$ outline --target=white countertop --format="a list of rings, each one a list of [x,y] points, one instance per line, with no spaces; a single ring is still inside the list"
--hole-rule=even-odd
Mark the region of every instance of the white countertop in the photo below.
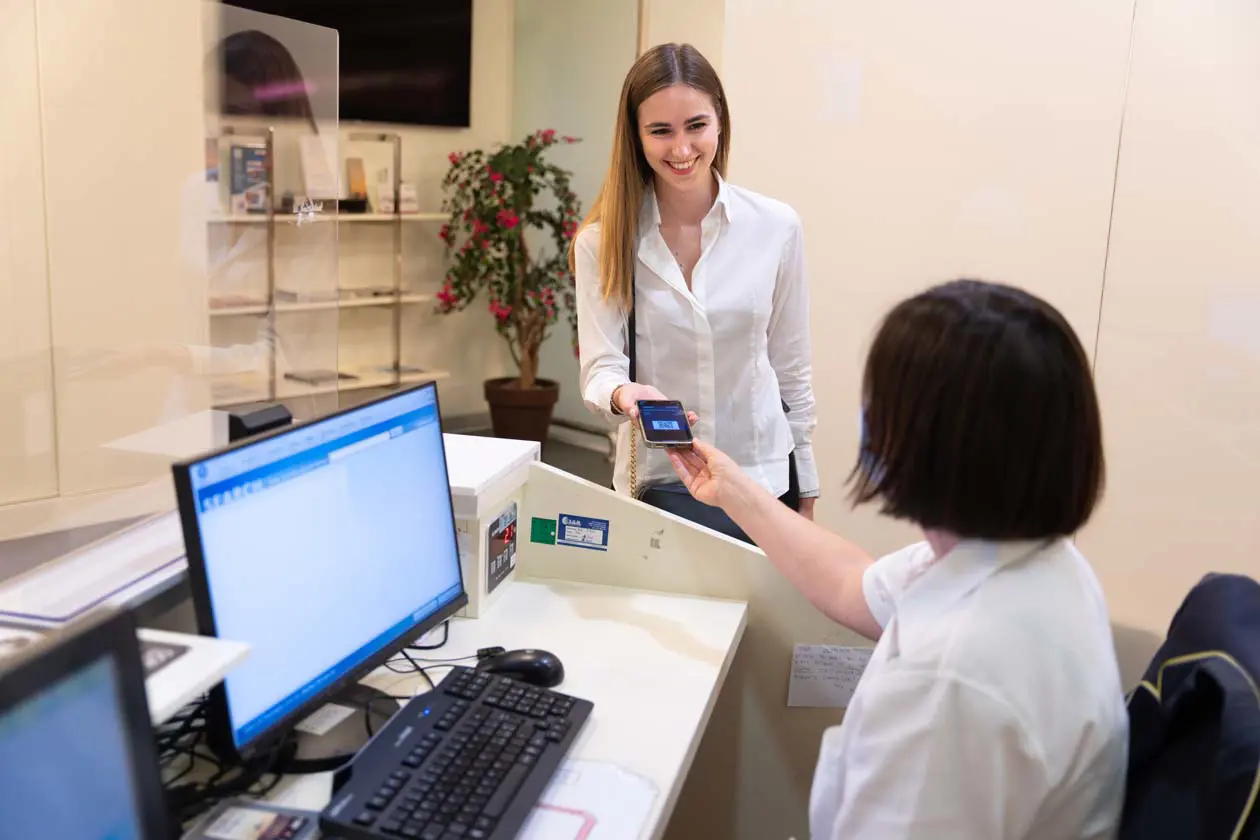
[[[439,650],[421,654],[430,660],[469,656],[481,647],[540,648],[559,656],[565,668],[565,681],[554,690],[592,701],[595,709],[567,757],[611,764],[651,782],[658,792],[639,838],[657,838],[663,832],[742,635],[746,619],[745,603],[656,593],[560,581],[514,581],[482,619],[452,619],[448,644]],[[330,798],[331,775],[286,778],[270,797],[271,801],[319,811]],[[371,684],[395,694],[413,693],[427,687],[420,675],[400,675],[381,668],[367,679]]]

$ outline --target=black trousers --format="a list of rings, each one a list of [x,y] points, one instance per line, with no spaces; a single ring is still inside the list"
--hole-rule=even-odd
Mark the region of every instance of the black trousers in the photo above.
[[[723,510],[695,500],[680,482],[648,487],[640,493],[639,500],[650,505],[749,544],[756,544]],[[780,498],[781,502],[792,510],[800,511],[799,481],[795,456],[793,452],[789,457],[789,488]]]

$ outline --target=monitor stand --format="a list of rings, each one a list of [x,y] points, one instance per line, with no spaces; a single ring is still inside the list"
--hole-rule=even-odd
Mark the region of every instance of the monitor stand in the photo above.
[[[326,699],[324,706],[309,715],[302,730],[294,730],[291,736],[295,751],[283,761],[279,771],[286,773],[313,773],[334,770],[354,756],[369,740],[369,724],[372,733],[378,732],[401,707],[399,702],[385,692],[367,685],[356,683]],[[338,713],[342,719],[330,725],[321,723],[320,717],[327,716],[333,720]]]

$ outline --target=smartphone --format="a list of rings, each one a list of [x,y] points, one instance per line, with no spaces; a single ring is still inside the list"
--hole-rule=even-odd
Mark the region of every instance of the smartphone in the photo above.
[[[693,442],[692,432],[682,402],[669,400],[641,400],[636,403],[639,411],[640,426],[646,445],[650,448],[664,449],[690,447]]]

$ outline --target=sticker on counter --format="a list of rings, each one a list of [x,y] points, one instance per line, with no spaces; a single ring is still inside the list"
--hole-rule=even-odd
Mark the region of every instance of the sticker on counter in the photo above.
[[[563,514],[559,515],[556,544],[604,551],[608,549],[609,521],[606,520]]]
[[[550,545],[556,544],[557,526],[556,520],[534,517],[533,516],[531,524],[531,542],[536,543]]]

